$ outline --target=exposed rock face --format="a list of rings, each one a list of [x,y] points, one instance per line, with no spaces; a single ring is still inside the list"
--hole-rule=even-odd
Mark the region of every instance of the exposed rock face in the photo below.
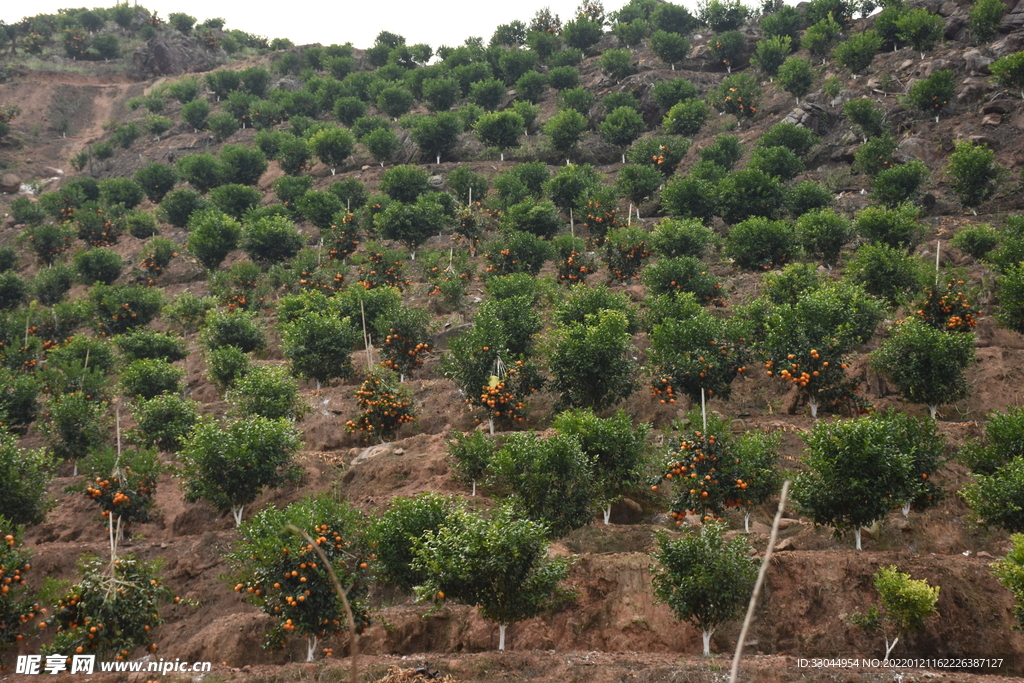
[[[210,50],[197,39],[179,34],[154,36],[145,46],[137,48],[133,56],[133,72],[137,78],[149,78],[157,76],[175,75],[187,72],[195,72],[208,71],[225,62],[227,57],[223,50]]]
[[[8,194],[13,194],[19,192],[21,184],[21,181],[20,177],[12,173],[6,173],[0,179],[0,192]]]

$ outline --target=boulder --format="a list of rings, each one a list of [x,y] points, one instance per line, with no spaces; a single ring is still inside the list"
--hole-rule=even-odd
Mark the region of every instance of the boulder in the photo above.
[[[973,75],[986,75],[990,73],[989,65],[995,60],[985,55],[980,50],[974,49],[967,52],[963,55],[968,71]]]
[[[22,182],[21,178],[15,174],[11,173],[5,173],[0,180],[0,192],[7,194],[15,194],[19,192]]]
[[[906,160],[916,159],[932,165],[943,157],[941,150],[936,149],[934,145],[928,143],[924,140],[919,138],[906,138],[899,143],[898,153],[902,156],[910,157]]]
[[[614,524],[618,524],[622,525],[639,523],[643,517],[643,508],[635,501],[629,498],[623,498],[612,504],[611,511],[610,522]]]

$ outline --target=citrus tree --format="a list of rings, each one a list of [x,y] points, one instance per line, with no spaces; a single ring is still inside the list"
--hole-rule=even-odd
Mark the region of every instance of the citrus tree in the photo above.
[[[630,395],[638,386],[635,376],[637,365],[634,360],[628,319],[624,313],[617,311],[599,311],[596,315],[588,316],[583,324],[573,323],[556,329],[553,334],[553,345],[549,363],[553,375],[552,389],[558,392],[560,404],[570,407],[588,407],[598,410],[612,406]]]
[[[399,496],[389,502],[387,510],[374,519],[367,532],[368,543],[376,556],[374,567],[374,577],[378,581],[397,586],[407,593],[412,593],[415,587],[423,584],[428,578],[425,573],[413,567],[415,539],[422,539],[427,531],[435,532],[448,522],[456,510],[461,508],[456,497],[443,495],[432,492],[425,492],[410,498]]]
[[[1005,55],[990,65],[990,69],[998,83],[1007,88],[1011,88],[1020,92],[1022,99],[1024,99],[1024,51],[1009,55]]]
[[[513,111],[507,110],[500,112],[483,114],[477,121],[473,128],[476,135],[482,144],[488,147],[495,147],[499,149],[501,161],[504,161],[504,151],[518,146],[519,139],[525,130],[525,125],[521,116]]]
[[[558,432],[577,438],[584,453],[592,460],[596,487],[595,497],[603,507],[604,523],[609,524],[612,504],[631,488],[639,484],[645,462],[646,438],[650,428],[648,423],[634,424],[632,419],[621,409],[610,418],[599,418],[591,409],[577,409],[559,413],[551,425]]]
[[[360,513],[348,505],[323,497],[303,499],[282,509],[267,508],[239,527],[240,541],[227,558],[234,571],[229,578],[235,590],[273,619],[274,625],[265,633],[264,648],[282,649],[291,635],[307,638],[307,661],[312,661],[319,641],[348,629],[343,597],[337,594],[333,578],[337,578],[351,608],[357,632],[361,633],[369,626],[370,620],[365,598],[368,592],[369,566],[373,556],[361,535],[366,521]],[[310,535],[316,545],[311,544],[301,535],[289,530],[290,525]]]
[[[463,510],[456,510],[437,531],[427,531],[422,538],[415,541],[413,569],[423,573],[428,579],[415,590],[420,599],[440,602],[452,600],[477,607],[482,617],[499,625],[499,650],[504,650],[507,626],[543,613],[574,596],[573,592],[561,585],[568,575],[569,558],[548,555],[548,529],[543,523],[519,518],[509,506],[499,509],[491,519]]]
[[[949,159],[948,175],[951,179],[951,187],[963,206],[971,208],[976,215],[976,207],[994,194],[997,188],[997,182],[1002,172],[1000,166],[996,164],[994,151],[986,146],[967,140],[956,141],[956,149]]]
[[[153,507],[158,477],[162,469],[162,463],[155,450],[129,450],[121,452],[109,448],[92,455],[84,460],[81,468],[87,479],[81,486],[83,494],[98,505],[110,531],[111,556],[116,556],[117,544],[130,529],[133,523],[149,521]]]
[[[198,424],[186,442],[180,456],[186,499],[193,502],[200,499],[206,500],[218,508],[231,510],[237,527],[241,523],[244,506],[253,503],[265,487],[279,487],[298,473],[292,461],[300,446],[300,438],[292,422],[284,418],[274,420],[258,416],[222,423],[208,421]]]
[[[1013,533],[1024,533],[1024,458],[1018,456],[995,468],[991,474],[975,473],[975,481],[963,487],[958,493],[972,510],[982,525],[1001,528]]]
[[[766,359],[766,374],[794,384],[808,400],[812,417],[816,417],[819,406],[850,398],[857,383],[846,378],[847,356],[856,347],[870,338],[881,316],[882,304],[865,293],[860,286],[842,282],[824,284],[807,292],[795,302],[769,306],[764,323],[763,337],[758,346]]]
[[[872,606],[865,615],[857,614],[851,615],[851,620],[863,628],[881,630],[886,643],[886,650],[884,660],[888,661],[889,655],[900,639],[923,628],[926,620],[937,613],[936,607],[940,590],[938,586],[930,586],[926,579],[911,579],[910,575],[899,571],[895,565],[878,568],[874,576],[874,585],[882,604],[882,610]],[[894,636],[890,642],[890,630]]]
[[[498,443],[480,431],[475,430],[469,433],[464,433],[453,431],[452,438],[446,442],[448,456],[454,460],[454,467],[460,480],[472,482],[472,496],[476,497],[477,482],[481,480],[486,476],[492,458],[498,447]]]
[[[1024,535],[1018,533],[1011,536],[1011,548],[1004,559],[993,562],[990,566],[992,572],[1004,587],[1010,591],[1016,602],[1014,610],[1014,615],[1019,624],[1024,624]]]
[[[0,518],[14,526],[42,523],[52,503],[46,491],[56,464],[43,449],[35,450],[22,449],[18,445],[18,437],[8,431],[8,427],[0,425]]]
[[[151,655],[158,650],[153,641],[154,630],[165,621],[159,614],[159,604],[166,602],[179,603],[180,599],[162,581],[156,563],[148,563],[128,554],[107,562],[97,557],[86,555],[78,563],[82,578],[59,598],[50,618],[40,623],[40,628],[55,627],[56,632],[51,643],[40,648],[43,656],[90,653],[123,661],[129,659],[133,651],[143,646]]]
[[[361,386],[355,393],[358,407],[363,411],[357,418],[346,423],[345,428],[347,432],[364,431],[367,439],[374,436],[378,437],[382,443],[394,438],[401,425],[415,420],[416,415],[410,390],[399,382],[394,372],[384,367],[376,367],[369,374]]]
[[[41,607],[35,603],[35,596],[25,583],[25,575],[31,568],[31,550],[25,548],[23,540],[23,528],[0,515],[0,576],[0,653],[4,652],[10,644],[23,640],[25,624],[32,619]]]
[[[889,414],[818,424],[803,438],[807,445],[804,461],[808,469],[797,476],[793,497],[816,523],[834,527],[838,533],[853,529],[857,550],[861,549],[861,528],[883,518],[893,507],[906,503],[920,492],[917,484],[921,477],[915,477],[915,444],[903,444],[896,433],[905,417]]]
[[[757,577],[757,561],[749,556],[750,546],[741,536],[728,541],[724,541],[724,525],[709,522],[697,532],[671,541],[664,532],[658,535],[652,579],[655,596],[672,610],[677,619],[688,621],[703,632],[703,655],[710,656],[710,640],[716,629],[738,616],[750,597]]]
[[[654,396],[665,402],[674,403],[678,395],[685,395],[695,402],[700,401],[703,392],[708,397],[729,398],[733,379],[746,370],[750,355],[743,340],[746,335],[742,322],[737,318],[722,318],[702,309],[693,316],[683,320],[669,318],[654,326],[650,334],[651,346],[650,358],[654,371],[651,387]]]
[[[515,502],[528,518],[544,523],[552,537],[557,538],[589,523],[593,517],[590,508],[596,494],[592,458],[583,452],[580,443],[575,437],[565,434],[556,434],[543,439],[531,432],[511,434],[491,460],[489,482],[497,484],[512,492]]]
[[[967,396],[969,389],[965,374],[966,369],[975,360],[973,333],[955,334],[938,329],[915,318],[909,318],[898,323],[890,330],[890,336],[873,355],[875,366],[889,378],[905,398],[915,403],[924,403],[928,406],[931,417],[935,420],[938,405],[952,403]]]
[[[346,378],[354,373],[351,361],[351,353],[360,339],[360,334],[349,318],[340,318],[326,311],[322,313],[309,312],[281,325],[283,354],[290,361],[293,374],[313,379],[320,390],[322,383],[337,378]]]

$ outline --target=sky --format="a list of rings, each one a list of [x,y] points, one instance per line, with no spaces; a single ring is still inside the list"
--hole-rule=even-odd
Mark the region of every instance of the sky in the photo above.
[[[522,0],[512,3],[466,0],[371,0],[331,2],[320,0],[285,0],[281,2],[259,0],[243,3],[236,0],[143,0],[141,4],[164,19],[172,12],[185,12],[201,21],[215,17],[226,18],[228,29],[236,29],[270,38],[288,38],[298,45],[316,43],[327,44],[351,42],[357,49],[370,47],[378,33],[385,29],[404,36],[407,44],[426,43],[436,49],[440,45],[458,46],[469,36],[480,36],[488,41],[496,26],[518,20],[528,23],[539,9],[547,6],[565,22],[572,18],[581,0]],[[18,22],[25,14],[55,13],[59,8],[76,7],[111,6],[64,0],[32,0],[26,3],[0,2],[0,19],[8,23]],[[605,0],[605,10],[609,13],[620,8],[627,0]],[[695,12],[696,0],[686,0],[683,4]]]

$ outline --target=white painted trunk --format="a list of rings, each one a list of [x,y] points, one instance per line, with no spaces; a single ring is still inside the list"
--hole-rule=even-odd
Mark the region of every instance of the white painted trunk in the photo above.
[[[745,533],[749,534],[750,533],[749,522],[751,514],[750,512],[746,512],[744,516],[744,519]]]
[[[854,532],[856,547],[857,550],[862,550],[862,540],[861,529],[859,526]]]
[[[505,638],[507,625],[501,624],[499,626],[499,644],[498,648],[500,652],[505,650]]]
[[[315,636],[307,636],[307,657],[306,661],[310,662],[314,661],[314,656],[316,647],[318,643],[318,638]]]
[[[477,484],[476,480],[472,480],[472,491],[471,496],[474,497],[476,496],[476,484]]]
[[[893,640],[891,644],[889,642],[886,636],[886,647],[885,660],[888,660],[890,653],[897,643],[899,639],[898,637]]]
[[[504,160],[503,152],[500,152],[500,161],[503,162]]]
[[[902,513],[904,516],[908,516],[911,509],[911,502],[908,502],[903,505],[902,509]]]
[[[336,169],[335,168],[331,168],[331,173],[333,177],[336,173]]]
[[[809,402],[811,413],[812,418],[817,418],[818,407],[819,407],[817,400],[814,397],[809,398]]]
[[[489,423],[490,435],[494,435],[495,431],[494,430],[494,422],[493,417],[489,419]]]
[[[624,152],[622,155],[622,164],[625,164],[626,162],[626,157]]]
[[[233,506],[231,509],[235,522],[236,528],[241,525],[244,508],[244,505],[237,506]]]
[[[74,465],[73,476],[77,476],[78,474],[78,470],[77,461],[75,461]]]
[[[703,644],[703,656],[710,656],[710,640],[714,632],[714,629],[709,630],[702,630]]]
[[[603,520],[605,525],[610,525],[610,518],[612,506],[613,505],[609,504],[603,509]]]
[[[930,416],[932,420],[936,420],[937,410],[937,405],[930,405],[928,406],[929,408]]]
[[[440,155],[436,155],[436,164],[439,165],[440,163]]]

